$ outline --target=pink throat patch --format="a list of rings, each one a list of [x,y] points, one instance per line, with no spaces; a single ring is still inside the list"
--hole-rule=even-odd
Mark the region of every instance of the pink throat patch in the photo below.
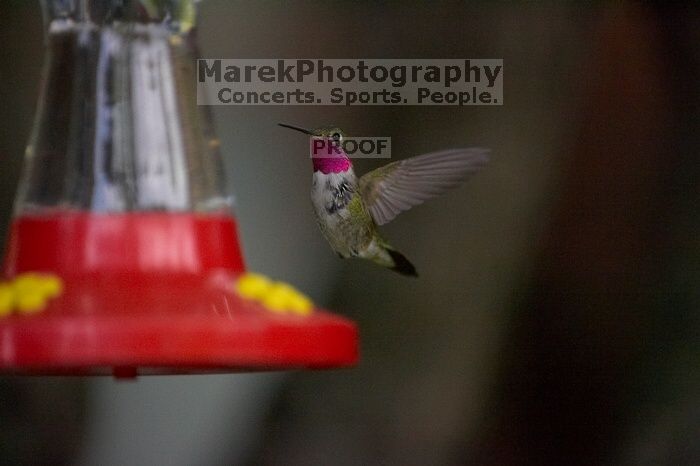
[[[310,142],[311,157],[313,163],[314,171],[320,171],[325,174],[334,173],[338,173],[346,171],[350,168],[351,164],[347,155],[341,147],[329,139],[325,140],[317,137],[311,137]]]
[[[325,157],[317,156],[312,157],[314,171],[320,171],[324,174],[346,172],[350,167],[350,160],[344,155],[323,156]]]

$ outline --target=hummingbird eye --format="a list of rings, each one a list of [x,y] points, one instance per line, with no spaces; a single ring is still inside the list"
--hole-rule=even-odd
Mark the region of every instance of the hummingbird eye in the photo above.
[[[333,140],[337,142],[341,140],[341,137],[340,133],[336,132],[331,135],[331,136]]]

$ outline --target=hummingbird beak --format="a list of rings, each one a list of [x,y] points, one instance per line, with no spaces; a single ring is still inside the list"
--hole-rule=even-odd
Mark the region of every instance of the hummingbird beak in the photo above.
[[[279,126],[295,130],[313,136],[316,135],[310,130],[295,126],[282,123],[278,123]]]

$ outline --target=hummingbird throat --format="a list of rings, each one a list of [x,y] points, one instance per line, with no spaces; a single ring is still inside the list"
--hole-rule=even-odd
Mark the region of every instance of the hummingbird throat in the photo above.
[[[317,144],[318,138],[312,138],[312,148],[311,155],[314,171],[320,171],[325,174],[334,173],[341,173],[346,171],[351,167],[351,163],[347,155],[341,146],[330,141],[325,141],[325,144],[321,145]]]

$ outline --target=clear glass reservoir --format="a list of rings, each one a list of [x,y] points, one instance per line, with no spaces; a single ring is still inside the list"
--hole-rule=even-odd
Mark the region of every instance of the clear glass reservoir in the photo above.
[[[43,0],[46,21],[47,52],[36,119],[26,154],[24,173],[16,203],[15,216],[43,214],[56,210],[74,209],[99,213],[143,211],[166,211],[221,212],[231,208],[231,198],[226,194],[218,140],[214,136],[207,107],[196,106],[194,21],[195,5],[193,0]]]
[[[223,164],[207,107],[197,105],[195,74],[195,0],[43,0],[47,45],[39,102],[18,192],[4,273],[11,276],[29,270],[81,276],[173,274],[202,275],[217,269],[243,271],[231,198],[226,192]]]

